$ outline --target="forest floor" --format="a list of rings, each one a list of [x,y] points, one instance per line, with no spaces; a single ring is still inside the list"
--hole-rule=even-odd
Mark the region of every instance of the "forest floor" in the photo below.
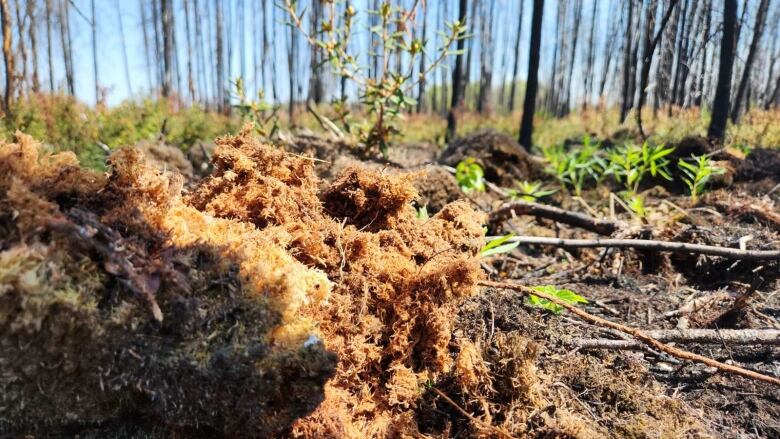
[[[521,179],[557,185],[537,158],[527,156],[509,137],[485,132],[464,138],[445,151],[427,142],[394,145],[387,161],[364,156],[345,143],[311,135],[286,136],[285,152],[240,135],[220,140],[215,151],[202,151],[212,163],[148,144],[143,156],[124,150],[114,154],[108,176],[83,169],[63,156],[41,156],[30,138],[0,146],[0,230],[0,310],[2,387],[0,429],[11,434],[104,436],[204,436],[383,437],[780,437],[780,386],[733,375],[635,344],[632,337],[565,313],[557,314],[529,305],[526,297],[508,289],[480,286],[487,280],[570,289],[589,301],[577,306],[591,315],[644,330],[726,330],[780,329],[780,262],[631,249],[573,248],[522,244],[508,253],[481,258],[482,224],[488,224],[488,234],[593,239],[595,232],[536,216],[516,215],[505,221],[485,219],[507,202],[505,190]],[[640,218],[611,197],[611,185],[587,186],[579,198],[560,189],[545,202],[615,224],[611,237],[638,238],[764,250],[780,248],[780,149],[755,149],[747,156],[693,142],[729,170],[695,204],[680,186],[650,180],[642,187],[647,214]],[[779,343],[746,344],[720,338],[717,342],[673,342],[688,351],[775,377],[780,375]],[[462,193],[451,168],[465,157],[475,157],[485,170],[488,191]],[[38,295],[31,293],[42,280],[50,287]],[[418,217],[423,205],[431,218]]]

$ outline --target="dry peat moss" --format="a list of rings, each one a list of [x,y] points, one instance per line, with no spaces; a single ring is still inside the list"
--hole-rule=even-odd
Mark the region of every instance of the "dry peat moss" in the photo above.
[[[464,433],[477,436],[601,437],[606,429],[590,421],[588,410],[556,397],[557,374],[580,377],[564,370],[537,372],[537,345],[519,331],[499,333],[487,340],[452,332],[462,299],[475,294],[483,274],[478,263],[484,217],[464,202],[450,203],[429,219],[418,219],[411,204],[417,195],[411,183],[418,176],[348,166],[328,185],[314,175],[313,162],[243,135],[219,139],[212,158],[213,173],[183,194],[183,177],[154,169],[137,149],[122,149],[110,156],[111,172],[105,176],[81,169],[73,154],[41,155],[36,143],[21,134],[15,143],[0,146],[0,286],[0,432],[24,433],[96,431],[101,434],[271,436],[314,437],[444,437]],[[480,418],[476,423],[431,393],[433,384]],[[646,425],[625,427],[636,437],[647,437],[654,428],[649,417]]]

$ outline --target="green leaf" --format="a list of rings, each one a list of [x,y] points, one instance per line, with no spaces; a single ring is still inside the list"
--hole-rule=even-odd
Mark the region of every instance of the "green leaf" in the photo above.
[[[515,236],[513,232],[506,235],[499,238],[494,239],[490,241],[481,249],[480,253],[482,257],[485,257],[497,254],[504,253],[508,253],[519,245],[519,242],[506,242]]]
[[[532,288],[537,291],[552,296],[568,304],[573,305],[580,303],[589,303],[586,299],[570,290],[566,289],[559,289],[552,285],[533,286]],[[565,308],[546,299],[541,298],[532,294],[529,298],[528,303],[532,306],[548,310],[555,314],[559,314],[566,309]]]

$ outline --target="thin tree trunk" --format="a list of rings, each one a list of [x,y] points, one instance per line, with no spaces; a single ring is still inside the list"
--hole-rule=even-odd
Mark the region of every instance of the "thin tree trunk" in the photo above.
[[[761,0],[759,5],[753,30],[753,35],[743,70],[743,73],[737,89],[737,92],[732,105],[730,117],[732,122],[736,122],[739,116],[741,105],[752,71],[752,65],[755,59],[765,23],[769,4],[769,0]]]
[[[639,99],[636,106],[636,115],[639,131],[643,138],[646,137],[644,131],[642,124],[642,108],[646,100],[650,69],[655,50],[663,34],[663,32],[670,18],[677,3],[677,0],[671,0],[666,11],[659,28],[654,37],[651,35],[655,26],[655,13],[657,5],[657,0],[651,0],[648,9],[648,15],[645,33],[645,45],[643,51],[642,67],[640,76]]]
[[[226,110],[225,99],[225,93],[224,89],[225,85],[224,53],[223,40],[223,19],[222,2],[219,0],[214,0],[216,25],[215,31],[216,47],[216,55],[217,59],[215,65],[216,65],[215,86],[215,92],[217,100],[217,105],[220,112],[224,112]]]
[[[515,105],[516,86],[519,79],[518,75],[519,71],[519,66],[520,56],[519,51],[522,32],[522,27],[524,7],[524,0],[520,0],[519,14],[513,55],[514,57],[514,61],[512,77],[512,81],[510,89],[509,102],[509,109],[510,113],[514,111]]]
[[[36,1],[28,0],[26,10],[28,21],[28,35],[30,42],[32,57],[32,91],[37,94],[40,90],[40,83],[38,59],[37,36],[37,29],[35,15],[35,11]]]
[[[544,5],[544,0],[534,0],[529,51],[529,63],[525,96],[521,123],[519,135],[519,143],[530,151],[532,145],[533,119],[535,111],[536,97],[538,89],[538,71],[540,55],[542,22]]]
[[[163,41],[163,69],[162,96],[166,98],[170,96],[172,89],[172,75],[173,61],[172,57],[173,53],[172,40],[173,36],[172,21],[171,0],[161,0],[161,22]]]
[[[457,40],[457,54],[455,60],[455,66],[452,77],[452,84],[453,88],[451,106],[447,118],[446,142],[450,142],[455,138],[457,131],[457,123],[456,112],[460,110],[463,104],[464,94],[464,85],[462,77],[463,73],[463,55],[464,41],[462,38]],[[467,0],[459,0],[459,23],[466,23]]]
[[[141,17],[141,28],[143,36],[144,50],[145,60],[146,64],[147,80],[148,87],[150,91],[153,89],[152,66],[150,56],[151,49],[150,51],[148,26],[148,22],[146,14],[146,4],[145,0],[139,0],[139,4]]]
[[[569,66],[564,103],[561,109],[561,116],[568,114],[570,107],[570,100],[574,68],[576,59],[576,51],[579,34],[580,24],[582,17],[582,12],[583,4],[582,0],[578,0],[575,7],[574,26],[572,33],[572,37]]]
[[[488,13],[483,15],[481,26],[481,34],[482,38],[480,54],[480,76],[478,97],[477,104],[477,111],[481,114],[486,113],[490,111],[490,102],[492,83],[492,69],[493,59],[492,54],[493,46],[492,41],[493,13],[495,0],[490,0],[489,9]],[[486,15],[487,19],[483,18]]]
[[[18,93],[21,95],[25,92],[27,88],[25,83],[28,76],[27,71],[27,66],[28,54],[24,39],[26,21],[22,15],[22,10],[19,3],[19,0],[14,0],[14,7],[16,16],[18,36],[19,37],[17,46],[20,57],[20,63],[21,70],[17,84]]]
[[[715,140],[722,142],[724,138],[726,129],[729,109],[730,93],[732,77],[734,56],[734,51],[736,40],[735,36],[737,12],[737,0],[724,0],[724,14],[717,85],[713,105],[710,125],[708,129],[708,137]]]
[[[623,85],[621,105],[620,120],[621,124],[624,121],[627,115],[629,107],[629,97],[631,81],[630,75],[631,71],[632,45],[633,23],[633,8],[634,10],[633,0],[627,1],[628,15],[626,24],[626,28],[624,52],[623,77]]]
[[[187,52],[187,65],[188,87],[191,102],[195,102],[195,82],[192,62],[193,58],[192,42],[190,32],[190,21],[189,0],[183,0],[184,7],[186,40]]]
[[[694,100],[694,106],[701,107],[705,90],[704,91],[705,79],[708,69],[708,55],[709,35],[711,31],[712,0],[705,0],[704,30],[703,33],[702,51],[701,70],[698,83],[698,93]]]
[[[12,48],[12,40],[11,19],[9,7],[7,0],[0,0],[0,21],[2,26],[3,40],[3,50],[5,73],[5,93],[3,103],[3,111],[5,115],[10,115],[15,87],[15,81],[14,58]]]
[[[95,91],[95,103],[99,104],[101,99],[100,98],[99,73],[98,66],[97,43],[97,26],[95,8],[95,0],[91,0],[90,4],[91,8],[91,23],[90,23],[92,39],[93,68],[93,72]]]
[[[425,103],[425,96],[426,78],[424,74],[426,67],[426,54],[422,53],[420,56],[418,92],[418,98],[416,106],[416,111],[418,114],[427,110]],[[422,41],[424,45],[427,40],[427,24],[428,4],[423,4],[422,29],[421,41]],[[345,101],[344,80],[345,78],[342,78],[342,101]]]
[[[53,93],[55,88],[54,83],[54,69],[53,64],[52,41],[52,30],[51,19],[53,12],[51,0],[45,0],[46,16],[46,24],[47,46],[47,55],[49,78],[49,91]]]
[[[322,52],[318,47],[312,47],[311,51],[310,66],[309,99],[318,104],[322,102],[324,93],[322,78],[321,60]],[[323,11],[323,5],[321,0],[312,0],[311,29],[311,33],[315,38],[319,38],[319,21]]]
[[[583,109],[587,108],[592,93],[593,81],[593,67],[595,55],[595,43],[594,38],[596,22],[596,15],[597,15],[599,0],[593,0],[593,5],[591,13],[591,18],[588,41],[588,49],[586,59],[586,66],[584,82],[584,90]]]
[[[621,26],[623,17],[622,12],[616,23],[612,23],[611,17],[613,8],[610,7],[608,13],[607,23],[609,27],[608,35],[606,39],[603,52],[605,57],[603,69],[598,91],[599,100],[602,101],[605,93],[607,80],[609,76],[610,66],[613,58],[612,54],[615,41],[617,41],[617,33]]]
[[[69,5],[68,0],[60,0],[60,20],[61,40],[64,64],[66,73],[66,79],[68,91],[71,96],[75,94],[75,90],[73,70],[70,32],[69,19]]]

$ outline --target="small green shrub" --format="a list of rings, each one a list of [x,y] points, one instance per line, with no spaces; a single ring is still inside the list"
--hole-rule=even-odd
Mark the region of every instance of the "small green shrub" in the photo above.
[[[609,164],[605,173],[613,175],[617,182],[623,184],[626,190],[631,194],[636,194],[642,181],[648,174],[654,177],[659,175],[667,180],[672,181],[668,168],[671,162],[666,157],[674,151],[674,147],[667,148],[663,145],[651,146],[645,141],[641,146],[631,144],[611,150],[609,154]]]
[[[678,167],[684,175],[682,179],[689,189],[691,196],[691,201],[695,203],[698,199],[698,197],[704,190],[711,177],[715,175],[723,174],[726,170],[714,164],[709,157],[705,156],[693,157],[692,163],[681,159],[678,162]]]
[[[457,182],[462,191],[466,193],[473,191],[484,192],[485,188],[484,171],[480,165],[472,158],[468,158],[458,163],[455,176]]]
[[[545,188],[542,182],[536,181],[532,182],[524,181],[516,182],[517,189],[508,189],[507,192],[511,200],[522,200],[530,202],[536,202],[557,192],[556,189]]]
[[[570,290],[566,289],[558,289],[557,287],[550,285],[533,286],[532,288],[537,291],[552,296],[562,301],[571,305],[576,305],[579,303],[589,303],[586,299]],[[559,314],[563,312],[565,308],[546,299],[541,298],[537,296],[530,295],[527,303],[531,306],[547,310],[555,314]]]

